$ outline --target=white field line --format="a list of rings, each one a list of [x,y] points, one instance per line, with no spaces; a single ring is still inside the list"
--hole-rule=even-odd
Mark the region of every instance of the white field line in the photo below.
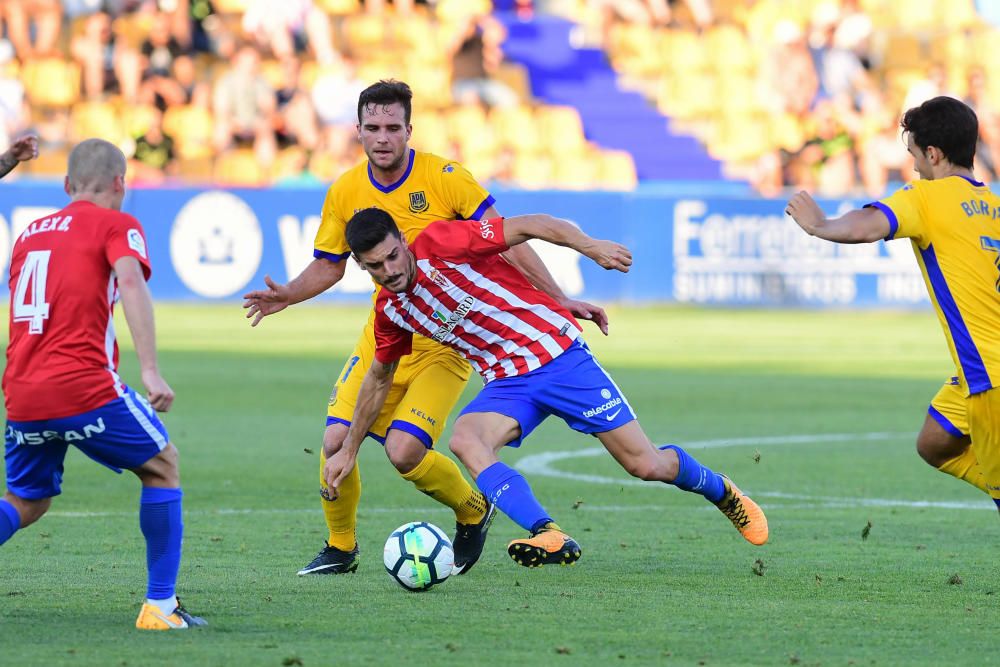
[[[997,510],[991,502],[940,501],[821,496],[785,493],[776,491],[753,492],[754,497],[783,501],[797,501],[793,503],[769,503],[770,508],[775,509],[889,507],[976,510]],[[549,477],[596,484],[637,487],[676,488],[657,482],[650,482],[624,477],[612,477],[563,471],[551,465],[562,460],[608,455],[603,447],[560,452],[547,452],[525,456],[516,462],[516,467],[526,475]],[[905,437],[914,438],[915,434],[908,432],[868,432],[870,433],[812,434],[716,439],[684,443],[684,448],[689,450],[774,445],[805,444],[809,445],[842,442],[881,441]],[[209,510],[185,510],[185,516],[238,516],[254,514],[287,515],[311,515],[320,513],[319,507],[311,508],[221,508]],[[662,505],[590,505],[583,503],[577,509],[588,512],[608,512],[659,511],[666,508]],[[134,517],[138,512],[63,511],[53,510],[46,515],[57,518],[93,518]],[[361,507],[358,514],[412,514],[415,510],[411,507]],[[423,513],[451,513],[449,509],[441,507],[430,507],[417,510]]]

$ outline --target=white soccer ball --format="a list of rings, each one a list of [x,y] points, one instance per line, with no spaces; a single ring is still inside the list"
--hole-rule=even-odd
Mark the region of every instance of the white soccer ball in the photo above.
[[[448,578],[454,567],[454,553],[451,541],[440,528],[426,522],[413,522],[402,525],[392,532],[385,544],[384,551],[384,563],[386,570],[393,579],[406,589],[414,591],[426,590]]]

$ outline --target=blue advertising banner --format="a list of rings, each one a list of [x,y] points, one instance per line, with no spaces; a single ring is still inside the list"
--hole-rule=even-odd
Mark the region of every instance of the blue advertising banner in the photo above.
[[[532,242],[565,292],[600,302],[659,302],[759,306],[907,306],[927,304],[926,293],[908,241],[841,246],[806,236],[783,212],[784,201],[744,197],[678,196],[643,190],[633,193],[601,192],[539,192],[496,190],[497,207],[505,216],[539,211],[574,220],[590,235],[617,240],[631,247],[636,261],[629,275],[607,272],[569,249],[538,242]],[[123,208],[143,222],[155,271],[150,286],[156,298],[167,300],[234,300],[247,290],[262,287],[265,273],[281,283],[295,277],[312,259],[312,245],[326,189],[134,189],[130,190]],[[66,205],[67,197],[58,184],[0,183],[0,252],[6,269],[12,243],[29,223]],[[365,301],[372,290],[370,279],[351,261],[345,279],[321,298],[345,301]],[[865,203],[858,201],[822,201],[829,214],[836,214]]]

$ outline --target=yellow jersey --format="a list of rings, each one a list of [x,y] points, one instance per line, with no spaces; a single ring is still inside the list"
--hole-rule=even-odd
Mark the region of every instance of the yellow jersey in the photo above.
[[[345,173],[329,187],[323,206],[320,225],[314,241],[314,257],[341,262],[351,254],[345,235],[346,224],[356,212],[366,208],[376,207],[390,213],[409,243],[431,223],[438,220],[480,219],[495,200],[461,164],[435,155],[410,149],[406,170],[398,181],[388,186],[383,186],[374,179],[367,160]],[[366,335],[373,338],[374,311],[369,318]],[[420,341],[413,349],[436,347],[437,343]]]
[[[889,220],[890,232],[886,239],[909,237],[963,385],[971,396],[994,388],[1000,380],[1000,199],[981,182],[961,176],[951,176],[940,179],[915,181],[883,200],[870,204],[883,212]]]

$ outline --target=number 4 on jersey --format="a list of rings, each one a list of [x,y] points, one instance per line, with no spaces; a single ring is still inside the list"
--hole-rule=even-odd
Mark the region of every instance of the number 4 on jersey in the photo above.
[[[13,322],[29,322],[29,334],[42,334],[45,320],[49,318],[49,305],[45,300],[47,273],[51,250],[28,252],[20,272],[15,290],[13,302]]]

